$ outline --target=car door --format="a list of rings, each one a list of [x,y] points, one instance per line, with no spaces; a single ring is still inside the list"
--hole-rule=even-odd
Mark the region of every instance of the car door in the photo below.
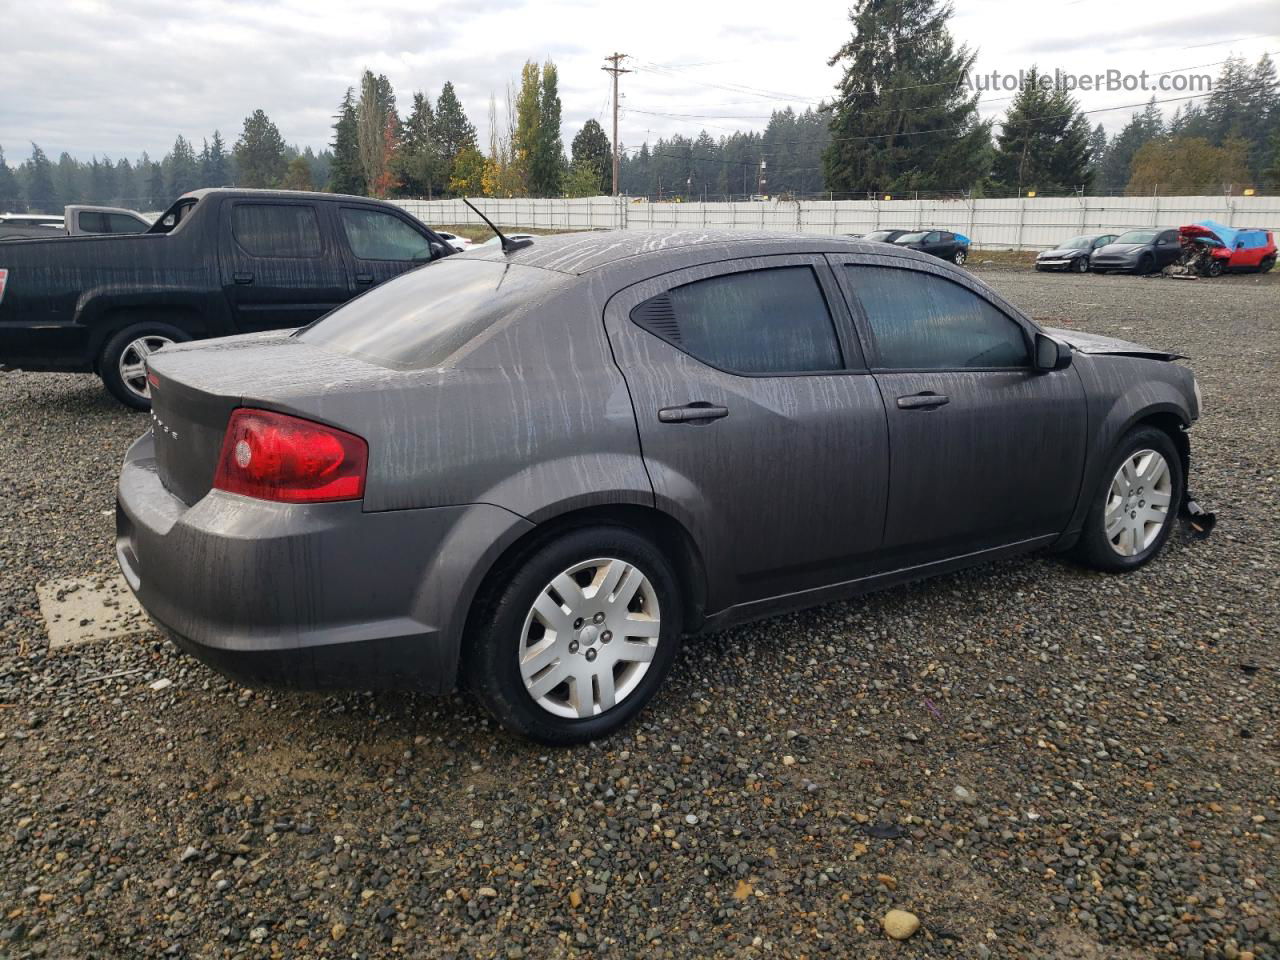
[[[872,566],[883,528],[887,477],[887,438],[883,406],[876,385],[864,367],[842,298],[821,256],[789,255],[752,258],[678,271],[631,286],[612,297],[606,310],[606,329],[633,403],[643,454],[659,505],[682,521],[697,542],[708,574],[708,612],[855,578]]]
[[[240,199],[224,202],[220,214],[220,265],[222,286],[238,330],[244,332],[306,325],[350,297],[346,267],[327,230],[324,206],[308,201],[274,198],[260,200]]]
[[[1153,245],[1158,269],[1174,262],[1179,258],[1181,250],[1179,240],[1179,232],[1175,230],[1165,230],[1158,235]]]
[[[854,313],[863,348],[884,399],[889,431],[891,471],[883,547],[887,562],[926,563],[1011,544],[1055,537],[1066,528],[1078,495],[1085,453],[1086,413],[1084,390],[1074,369],[1037,373],[1030,364],[1034,329],[967,279],[884,257],[831,256]]]
[[[356,294],[423,264],[444,252],[433,248],[428,234],[406,216],[390,210],[367,206],[341,204],[337,212],[345,245],[351,289]]]

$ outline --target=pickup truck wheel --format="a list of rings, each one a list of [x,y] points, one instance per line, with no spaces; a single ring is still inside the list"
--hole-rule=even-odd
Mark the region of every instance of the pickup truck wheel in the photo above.
[[[1168,434],[1154,427],[1138,427],[1126,435],[1116,447],[1100,479],[1076,549],[1076,556],[1087,565],[1106,571],[1125,572],[1142,566],[1157,554],[1167,540],[1183,500],[1185,488],[1181,460]]]
[[[99,358],[98,372],[108,391],[123,404],[137,410],[149,410],[151,405],[149,387],[146,377],[145,359],[151,354],[169,344],[189,340],[190,336],[178,328],[162,323],[143,323],[124,328],[112,336],[105,345]]]
[[[463,656],[465,683],[482,703],[507,729],[543,744],[554,745],[581,743],[607,735],[634,717],[654,694],[677,656],[682,634],[680,593],[677,579],[663,554],[642,535],[617,525],[573,529],[554,539],[541,542],[494,570],[476,603]]]

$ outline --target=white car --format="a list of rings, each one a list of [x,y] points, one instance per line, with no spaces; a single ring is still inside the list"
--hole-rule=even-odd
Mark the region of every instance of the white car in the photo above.
[[[458,236],[448,232],[436,230],[435,233],[440,237],[447,241],[454,250],[458,252],[464,252],[469,249],[474,245],[470,239]]]

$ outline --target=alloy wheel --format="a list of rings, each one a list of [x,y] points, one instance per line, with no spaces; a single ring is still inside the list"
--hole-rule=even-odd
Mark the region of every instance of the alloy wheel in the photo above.
[[[160,335],[145,335],[130,342],[120,354],[117,366],[121,381],[130,392],[139,397],[149,399],[150,395],[145,361],[148,356],[165,346],[174,342],[171,338]]]
[[[649,577],[634,564],[615,558],[597,558],[578,563],[558,575],[542,589],[525,618],[518,654],[520,673],[527,693],[540,708],[559,717],[581,719],[603,714],[634,693],[653,661],[660,639],[661,617],[657,593]]]
[[[1142,449],[1128,454],[1111,482],[1104,514],[1105,536],[1117,554],[1126,557],[1135,556],[1150,547],[1157,539],[1168,520],[1172,497],[1173,481],[1169,465],[1160,453],[1151,449]]]
[[[954,255],[953,260],[956,265],[963,265],[967,258],[966,252],[963,250],[957,250]]]

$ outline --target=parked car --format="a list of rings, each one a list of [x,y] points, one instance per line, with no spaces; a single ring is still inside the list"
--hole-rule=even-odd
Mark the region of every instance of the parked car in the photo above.
[[[909,231],[903,230],[879,230],[867,234],[859,238],[865,241],[883,243],[892,243]]]
[[[437,230],[436,235],[442,238],[455,250],[459,252],[464,252],[474,246],[473,241],[468,238],[459,236],[455,234]]]
[[[970,241],[966,236],[943,230],[926,230],[904,234],[892,241],[895,245],[912,249],[949,261],[957,265],[963,265],[967,259]]]
[[[460,679],[508,728],[545,743],[572,743],[606,734],[637,714],[675,661],[680,637],[1036,549],[1067,550],[1102,570],[1132,571],[1160,551],[1187,490],[1188,428],[1201,413],[1197,384],[1172,353],[1073,331],[1045,329],[967,272],[907,249],[829,237],[619,231],[543,237],[511,253],[486,245],[398,278],[292,334],[271,332],[170,347],[148,359],[154,426],[127,451],[118,487],[117,559],[140,603],[183,649],[237,679],[295,686],[451,690]]]
[[[1272,232],[1259,229],[1234,229],[1212,221],[1202,221],[1179,228],[1182,251],[1180,265],[1203,276],[1216,277],[1225,272],[1268,272],[1275,266],[1277,249]]]
[[[1143,228],[1122,233],[1112,242],[1094,251],[1091,256],[1090,269],[1101,273],[1113,271],[1147,274],[1157,271],[1168,265],[1177,261],[1181,253],[1178,230],[1163,228]]]
[[[454,251],[425,225],[390,203],[330,194],[214,188],[185,194],[145,234],[7,242],[0,246],[0,273],[8,277],[0,299],[0,369],[97,372],[110,392],[124,404],[146,410],[150,403],[143,362],[151,353],[173,342],[303,325],[382,281]]]
[[[1036,271],[1068,271],[1082,273],[1089,271],[1092,254],[1097,250],[1115,241],[1117,234],[1086,234],[1073,237],[1061,244],[1038,254],[1035,264]]]
[[[71,205],[66,207],[63,216],[41,214],[31,215],[0,214],[0,240],[21,239],[50,239],[58,237],[109,234],[133,234],[146,232],[152,223],[136,211],[120,208],[84,205]]]

